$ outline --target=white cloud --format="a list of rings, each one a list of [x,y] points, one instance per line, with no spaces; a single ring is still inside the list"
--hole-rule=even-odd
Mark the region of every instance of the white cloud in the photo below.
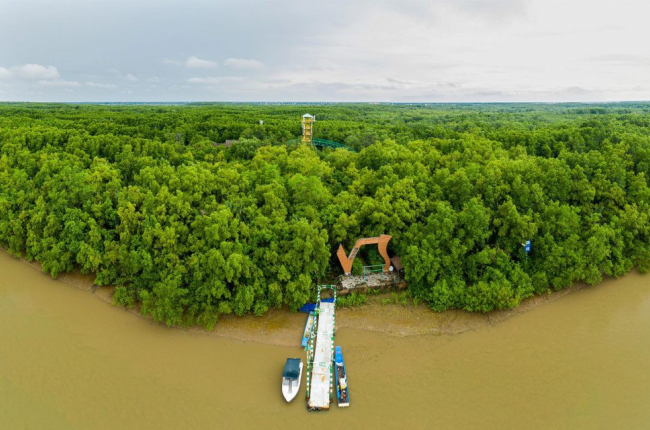
[[[153,83],[159,83],[163,80],[159,77],[157,76],[154,76],[147,78],[147,81]]]
[[[139,79],[130,73],[125,76],[125,79],[131,82],[135,82]]]
[[[25,65],[15,66],[11,68],[11,75],[19,78],[28,79],[43,80],[56,79],[60,77],[60,75],[57,68],[53,66],[45,66],[37,64],[23,64]]]
[[[208,85],[216,84],[234,82],[239,82],[244,79],[240,77],[193,77],[188,79],[188,83],[199,84],[210,84]]]
[[[263,63],[257,60],[251,59],[229,58],[223,63],[227,66],[232,67],[238,69],[255,70],[260,69],[264,67]]]
[[[79,82],[75,81],[69,81],[58,79],[54,80],[40,80],[38,81],[38,85],[44,86],[55,87],[65,87],[69,88],[74,87],[78,87],[82,85]]]
[[[106,89],[113,89],[117,88],[117,85],[113,84],[107,84],[91,82],[86,82],[85,85],[92,87]]]
[[[182,65],[182,62],[180,61],[175,60],[167,58],[165,58],[162,60],[162,64],[167,65]]]
[[[153,100],[297,101],[537,101],[650,99],[650,50],[649,1],[640,0],[603,1],[567,0],[370,0],[298,3],[257,0],[246,1],[246,8],[234,1],[156,2],[158,11],[143,22],[140,8],[129,6],[129,2],[93,2],[94,8],[75,8],[76,1],[60,1],[55,8],[34,8],[30,0],[10,2],[17,11],[6,16],[30,16],[30,20],[10,19],[0,25],[0,41],[14,34],[49,34],[45,41],[35,37],[17,40],[16,50],[29,53],[30,63],[40,63],[41,74],[48,64],[55,64],[54,77],[38,77],[28,86],[12,67],[18,62],[0,64],[0,84],[9,99],[57,99],[59,92],[36,82],[63,80],[121,85],[115,90],[83,85],[75,90],[85,100],[142,100],[144,95]],[[101,32],[88,32],[84,38],[70,37],[75,28],[84,27],[93,13],[105,15]],[[168,19],[171,15],[179,21],[192,21],[193,29],[178,36]],[[125,77],[130,70],[137,71],[138,82],[129,82]],[[219,75],[240,75],[245,78],[238,82]],[[131,98],[119,92],[127,87],[135,91]],[[124,22],[139,22],[124,32]],[[146,94],[150,83],[161,87]],[[216,41],[228,41],[227,46],[215,46]],[[319,20],[301,19],[311,14]],[[116,37],[103,37],[108,31]],[[139,49],[147,44],[146,54]],[[155,83],[154,74],[163,80]]]
[[[186,61],[185,65],[189,68],[201,68],[214,69],[218,67],[218,62],[202,59],[195,56],[190,56]]]

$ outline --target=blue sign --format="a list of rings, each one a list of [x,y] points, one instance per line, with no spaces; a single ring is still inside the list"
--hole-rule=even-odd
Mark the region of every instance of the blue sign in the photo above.
[[[531,251],[531,242],[532,241],[528,240],[526,242],[522,244],[524,247],[525,252],[528,253]]]

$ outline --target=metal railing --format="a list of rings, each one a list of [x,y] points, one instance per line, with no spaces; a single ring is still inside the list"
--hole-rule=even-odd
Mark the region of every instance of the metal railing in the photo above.
[[[381,273],[381,279],[383,280],[387,279],[387,275],[384,271],[384,266],[382,263],[381,265],[377,265],[363,266],[363,267],[362,275],[365,282],[367,280],[367,276],[374,273]]]

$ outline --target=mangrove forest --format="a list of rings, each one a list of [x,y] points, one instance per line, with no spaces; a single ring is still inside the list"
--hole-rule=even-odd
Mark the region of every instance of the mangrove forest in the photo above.
[[[165,324],[213,326],[221,314],[261,314],[284,305],[294,310],[314,298],[314,286],[342,274],[334,253],[341,243],[348,249],[357,238],[391,234],[390,253],[400,256],[410,295],[438,311],[453,309],[482,312],[515,307],[526,297],[564,288],[578,282],[595,284],[608,276],[618,277],[635,268],[645,272],[650,266],[650,103],[574,104],[181,104],[173,105],[115,104],[97,105],[0,103],[0,245],[16,256],[39,262],[52,277],[75,270],[96,275],[96,285],[116,285],[114,303],[133,308]],[[321,147],[302,144],[300,117],[306,113],[315,114],[314,137],[340,145]],[[354,265],[382,262],[377,252],[363,250]]]

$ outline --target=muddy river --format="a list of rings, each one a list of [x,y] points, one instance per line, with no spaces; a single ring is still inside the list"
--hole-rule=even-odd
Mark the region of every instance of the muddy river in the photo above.
[[[286,356],[304,356],[299,346],[287,346],[273,338],[275,330],[292,332],[297,345],[305,315],[293,315],[269,325],[262,319],[247,318],[235,321],[265,334],[260,339],[244,341],[221,335],[167,328],[99,300],[96,294],[54,280],[0,251],[0,429],[242,429],[257,428],[346,429],[421,428],[450,429],[650,429],[650,277],[634,273],[592,288],[584,288],[496,323],[480,324],[459,334],[396,335],[396,331],[345,324],[345,312],[337,317],[336,343],[342,345],[348,368],[352,407],[309,414],[305,408],[303,384],[299,398],[286,405],[280,393],[280,376]],[[395,311],[386,306],[387,319],[394,320]],[[452,319],[477,319],[457,312]],[[381,318],[382,307],[375,309],[375,321]],[[348,312],[351,320],[359,315]]]

